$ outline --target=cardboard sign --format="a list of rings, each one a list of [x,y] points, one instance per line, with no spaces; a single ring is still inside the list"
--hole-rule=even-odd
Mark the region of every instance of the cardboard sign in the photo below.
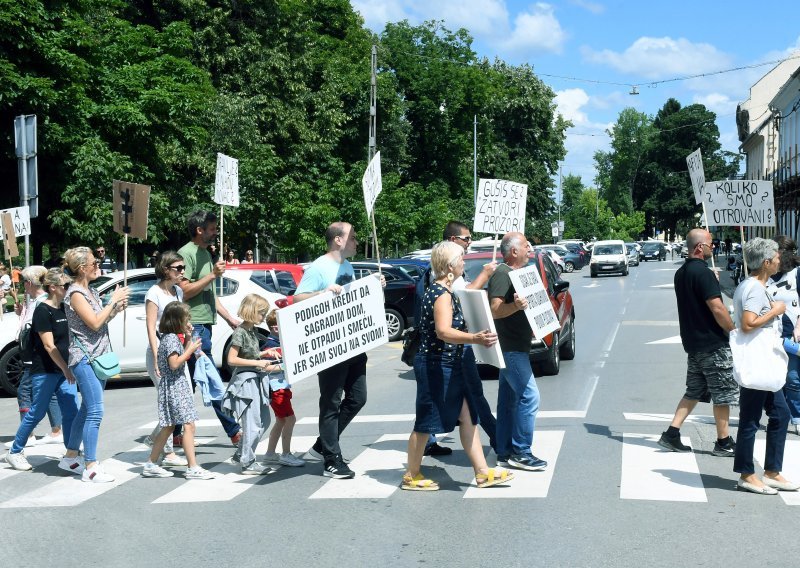
[[[372,215],[374,204],[378,196],[382,190],[382,184],[380,158],[380,152],[376,152],[375,156],[371,160],[362,178],[362,186],[366,210],[368,217]]]
[[[485,290],[460,289],[453,292],[459,298],[467,325],[471,333],[479,332],[487,329],[496,334],[496,330]],[[499,342],[490,347],[486,347],[476,344],[472,345],[477,363],[489,364],[503,370],[505,365]]]
[[[2,221],[2,232],[4,240],[4,244],[5,258],[10,261],[19,254],[16,241],[16,235],[14,232],[14,226],[11,215],[8,213],[2,213],[0,217]]]
[[[239,206],[238,162],[238,160],[220,153],[217,153],[217,164],[215,182],[215,193],[214,202],[220,205],[235,206]]]
[[[705,182],[704,170],[702,160],[701,151],[699,148],[690,154],[686,159],[694,193],[696,204],[701,204],[703,200],[703,195]]]
[[[525,217],[528,185],[515,182],[497,179],[479,179],[475,215],[473,225],[473,232],[496,234],[504,234],[511,231],[525,233]]]
[[[124,181],[113,180],[113,230],[120,234],[143,240],[147,238],[147,230],[149,210],[149,199],[151,187]]]
[[[774,227],[776,223],[776,217],[773,194],[773,182],[769,180],[726,180],[720,181],[707,182],[704,187],[703,200],[705,204],[708,224],[712,226],[757,226]]]
[[[18,237],[26,236],[31,234],[31,225],[28,206],[13,208],[0,210],[0,215],[6,213],[10,214],[15,235]],[[3,232],[0,230],[0,240],[4,239]]]
[[[525,314],[536,338],[541,340],[551,332],[559,330],[561,326],[557,316],[554,311],[547,291],[544,287],[538,271],[538,267],[534,263],[508,273],[516,293],[521,297],[525,297],[528,303]]]
[[[283,356],[286,367],[285,373],[289,382],[316,374],[323,370],[388,342],[388,332],[386,323],[383,291],[379,279],[372,274],[343,286],[343,292],[337,295],[329,291],[277,311]]]

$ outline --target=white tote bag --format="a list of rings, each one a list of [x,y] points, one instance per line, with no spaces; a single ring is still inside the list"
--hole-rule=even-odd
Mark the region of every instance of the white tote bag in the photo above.
[[[782,340],[775,329],[762,327],[752,332],[744,333],[739,329],[735,329],[730,332],[730,346],[732,353],[734,378],[740,386],[756,390],[775,392],[783,388],[786,378],[788,362],[788,356],[784,350]]]

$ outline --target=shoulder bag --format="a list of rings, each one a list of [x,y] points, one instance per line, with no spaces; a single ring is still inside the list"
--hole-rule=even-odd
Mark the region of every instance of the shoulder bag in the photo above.
[[[74,341],[87,357],[90,365],[98,379],[104,381],[119,375],[121,372],[120,362],[118,356],[112,350],[106,353],[97,357],[91,357],[77,336],[74,336]]]

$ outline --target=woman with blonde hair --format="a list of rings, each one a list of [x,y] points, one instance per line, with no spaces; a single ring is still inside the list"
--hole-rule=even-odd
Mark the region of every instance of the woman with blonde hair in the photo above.
[[[83,246],[70,249],[65,253],[65,271],[73,280],[64,299],[66,315],[72,340],[69,346],[69,367],[76,378],[82,399],[79,411],[72,425],[69,441],[65,440],[67,451],[59,463],[60,468],[82,476],[82,481],[100,483],[114,481],[114,477],[104,472],[96,458],[99,430],[104,411],[103,392],[107,381],[97,377],[89,362],[89,358],[95,358],[111,351],[108,329],[108,322],[126,308],[130,292],[128,287],[118,287],[111,292],[108,304],[104,307],[98,292],[89,284],[100,275],[100,263],[88,247]],[[85,455],[80,457],[79,450],[82,443]]]
[[[460,440],[474,470],[477,487],[482,488],[510,481],[514,474],[499,468],[488,468],[476,427],[478,420],[474,402],[462,374],[462,352],[464,344],[478,344],[488,347],[497,343],[497,335],[486,329],[477,333],[468,332],[459,299],[452,292],[452,284],[464,271],[463,248],[452,241],[445,241],[434,246],[431,256],[431,266],[434,281],[427,289],[423,297],[420,321],[420,345],[414,363],[417,388],[415,425],[408,443],[408,467],[400,487],[405,490],[424,491],[438,490],[439,486],[435,481],[425,478],[420,471],[423,456],[430,434],[450,432],[458,425]]]

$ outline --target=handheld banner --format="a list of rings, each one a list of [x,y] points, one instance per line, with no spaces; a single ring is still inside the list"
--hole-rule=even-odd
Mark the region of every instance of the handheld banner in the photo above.
[[[561,326],[539,275],[538,268],[535,264],[531,264],[526,267],[509,272],[509,276],[516,292],[520,297],[524,297],[528,303],[525,314],[536,338],[540,340],[553,331],[559,330]]]
[[[6,259],[10,261],[19,254],[17,246],[14,225],[11,214],[7,213],[3,213],[0,215],[0,219],[2,222],[2,231],[4,242],[4,250]]]
[[[479,179],[473,226],[473,232],[496,234],[503,234],[512,231],[525,233],[525,217],[528,185],[515,182],[497,179]]]
[[[474,333],[487,329],[496,334],[496,330],[485,290],[478,290],[462,289],[453,291],[461,303],[466,323],[470,332]],[[486,347],[476,344],[472,345],[475,356],[476,362],[488,364],[503,370],[505,365],[499,342],[490,347]]]
[[[27,206],[0,210],[0,215],[8,213],[11,217],[14,233],[16,237],[27,236],[31,234],[31,224],[30,220],[29,207]],[[4,233],[0,230],[0,240],[4,239]]]
[[[215,182],[215,193],[214,202],[220,205],[239,207],[238,161],[238,160],[220,153],[217,153],[217,164]]]
[[[289,382],[307,377],[388,342],[388,333],[385,315],[384,296],[380,281],[376,276],[370,275],[345,285],[341,293],[337,295],[329,291],[279,310],[277,314],[286,376]]]
[[[696,204],[701,204],[703,201],[703,197],[705,181],[704,170],[702,160],[701,151],[699,148],[686,157],[686,161],[692,184]]]
[[[147,231],[149,208],[150,186],[117,180],[113,180],[113,230],[120,234],[144,240],[147,238]]]
[[[371,160],[362,178],[362,186],[364,197],[365,205],[368,217],[372,215],[375,202],[382,189],[382,183],[380,159],[380,152],[378,151]]]
[[[772,227],[776,225],[776,215],[774,207],[773,184],[772,180],[724,180],[705,183],[703,199],[706,209],[706,219],[709,225],[716,226],[759,226]]]

